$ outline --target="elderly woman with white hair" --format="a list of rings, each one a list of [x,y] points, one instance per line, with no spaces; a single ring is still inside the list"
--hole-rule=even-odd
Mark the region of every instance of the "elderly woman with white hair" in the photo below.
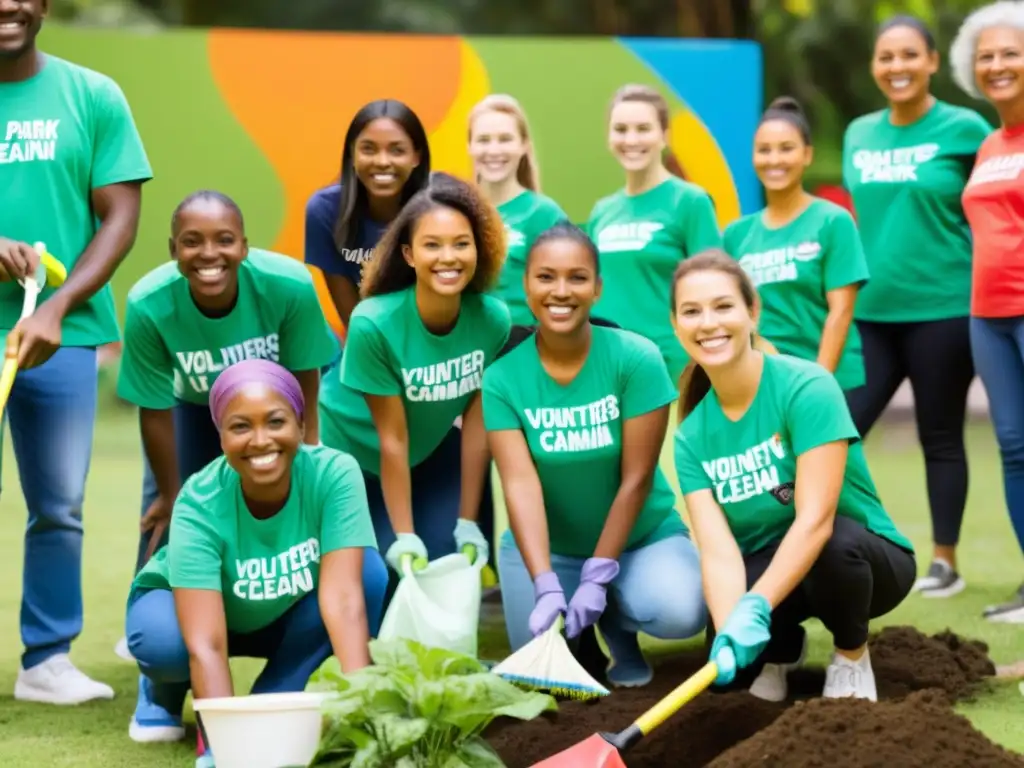
[[[956,82],[969,94],[987,100],[995,109],[1002,125],[984,141],[962,198],[973,236],[971,331],[973,361],[988,393],[991,416],[1000,448],[1006,501],[1015,533],[1024,549],[1024,258],[1020,258],[1024,240],[1024,2],[1003,0],[980,8],[966,18],[951,47],[950,57]],[[1024,584],[1013,600],[986,610],[986,617],[993,621],[1024,624]]]

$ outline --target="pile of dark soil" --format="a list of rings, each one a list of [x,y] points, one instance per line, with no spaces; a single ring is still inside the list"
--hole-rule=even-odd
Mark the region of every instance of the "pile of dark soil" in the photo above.
[[[773,768],[877,768],[912,768],[919,765],[931,768],[1005,768],[1024,766],[1024,759],[1004,752],[952,711],[951,702],[971,695],[995,671],[984,644],[968,641],[948,632],[929,637],[910,627],[887,628],[871,639],[870,650],[881,702],[872,710],[872,702],[819,699],[824,681],[824,670],[804,669],[790,676],[790,702],[779,704],[762,701],[745,692],[700,695],[625,756],[629,768]],[[704,664],[704,650],[697,649],[662,661],[657,667],[653,683],[641,689],[615,690],[610,696],[591,702],[561,702],[559,713],[525,723],[507,720],[497,721],[485,735],[509,768],[526,768],[601,731],[619,731]],[[795,707],[793,701],[813,697],[813,701]],[[940,752],[944,763],[934,756]]]

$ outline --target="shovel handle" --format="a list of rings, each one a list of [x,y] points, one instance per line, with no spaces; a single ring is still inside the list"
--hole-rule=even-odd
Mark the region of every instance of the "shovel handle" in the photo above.
[[[712,660],[637,719],[634,724],[640,731],[645,736],[662,724],[684,706],[714,683],[718,675],[718,666]]]

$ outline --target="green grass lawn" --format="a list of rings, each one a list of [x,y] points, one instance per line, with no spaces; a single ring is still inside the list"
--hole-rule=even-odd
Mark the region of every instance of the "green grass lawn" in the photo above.
[[[141,470],[139,447],[134,413],[123,411],[106,412],[98,426],[86,500],[85,577],[86,620],[83,635],[74,646],[72,657],[87,673],[114,686],[117,699],[70,709],[17,703],[11,698],[21,650],[18,628],[23,532],[25,513],[7,434],[3,454],[3,494],[0,511],[0,579],[13,587],[0,595],[0,761],[9,766],[45,765],[51,768],[171,767],[191,765],[193,744],[140,746],[128,740],[127,728],[135,700],[136,669],[115,656],[112,648],[123,632],[124,607],[135,555]],[[992,625],[979,618],[983,606],[1006,599],[1024,578],[1024,564],[1005,514],[996,449],[989,425],[979,424],[970,427],[971,491],[961,552],[962,570],[970,586],[964,593],[946,601],[927,601],[913,596],[883,620],[885,624],[910,623],[929,633],[947,628],[986,641],[997,664],[1024,658],[1024,627]],[[922,460],[910,426],[892,424],[880,428],[868,441],[871,468],[885,502],[899,524],[919,548],[923,568],[929,552],[929,526],[925,498]],[[992,739],[1018,751],[1024,751],[1024,701],[1015,684],[1004,683],[961,710]],[[812,632],[812,661],[821,663],[828,652],[827,638],[819,627]],[[253,677],[259,665],[245,662],[234,664],[240,692]],[[485,638],[486,656],[500,655],[503,640]]]

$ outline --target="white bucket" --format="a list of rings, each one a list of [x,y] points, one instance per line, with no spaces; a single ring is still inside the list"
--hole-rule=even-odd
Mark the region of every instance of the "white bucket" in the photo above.
[[[318,749],[322,728],[321,704],[333,694],[322,692],[293,692],[194,700],[193,709],[201,714],[205,731],[217,768],[292,768],[308,766]]]

